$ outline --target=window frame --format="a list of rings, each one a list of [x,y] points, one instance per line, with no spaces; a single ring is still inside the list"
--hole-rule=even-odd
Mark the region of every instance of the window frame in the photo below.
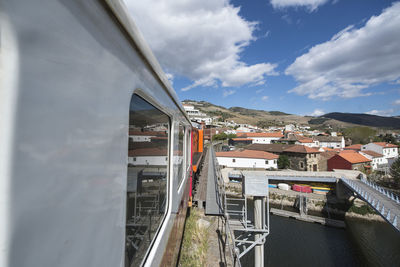
[[[137,88],[131,92],[128,104],[128,123],[127,121],[128,129],[128,144],[127,146],[129,151],[129,139],[130,117],[130,108],[132,100],[135,95],[141,98],[146,102],[168,117],[168,129],[167,154],[166,177],[165,206],[165,210],[156,231],[155,231],[151,241],[147,248],[145,254],[140,263],[140,267],[146,262],[150,253],[154,247],[154,244],[158,237],[163,226],[167,223],[166,219],[171,211],[171,207],[170,203],[171,199],[171,165],[172,142],[173,116],[166,108],[162,106],[154,99],[141,89]],[[128,152],[127,155],[126,165],[127,167],[125,181],[126,181],[125,186],[126,185],[124,197],[124,207],[125,213],[124,220],[123,224],[124,224],[124,256],[126,252],[125,244],[126,242],[127,203],[127,192],[128,170]],[[126,260],[124,259],[124,265]]]

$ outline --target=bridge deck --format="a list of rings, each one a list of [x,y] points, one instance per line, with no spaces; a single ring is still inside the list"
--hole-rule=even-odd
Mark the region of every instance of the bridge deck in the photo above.
[[[218,195],[217,184],[217,177],[216,173],[215,164],[214,164],[216,160],[214,151],[213,146],[210,146],[210,147],[207,152],[208,156],[208,175],[207,184],[206,205],[205,214],[208,215],[223,215],[222,207],[221,206],[220,199]]]
[[[400,231],[400,204],[399,204],[386,195],[380,192],[367,183],[360,180],[356,180],[342,179],[343,183],[350,189],[354,192],[363,200],[369,204],[379,214],[389,223],[397,230]]]

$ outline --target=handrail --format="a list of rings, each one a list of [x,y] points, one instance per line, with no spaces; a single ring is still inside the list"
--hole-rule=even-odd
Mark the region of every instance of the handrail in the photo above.
[[[229,214],[226,210],[227,204],[227,200],[225,184],[223,180],[219,165],[217,160],[214,154],[210,155],[213,157],[214,169],[216,173],[218,193],[218,195],[220,199],[220,203],[224,203],[223,208],[224,216],[223,216],[225,223],[225,233],[227,237],[230,254],[233,265],[236,267],[236,266],[241,267],[241,264],[239,258],[239,251],[235,246],[235,239],[234,234],[228,222],[229,218]],[[211,148],[210,153],[215,153],[212,145],[211,144]]]

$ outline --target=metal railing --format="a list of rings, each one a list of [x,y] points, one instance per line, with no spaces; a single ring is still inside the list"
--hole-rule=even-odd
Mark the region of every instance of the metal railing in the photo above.
[[[223,217],[225,228],[225,234],[228,240],[229,251],[233,265],[233,266],[237,267],[235,266],[241,267],[239,252],[235,245],[235,238],[233,230],[230,226],[228,222],[229,218],[229,214],[226,212],[227,202],[227,198],[226,189],[217,159],[214,156],[214,165],[215,173],[217,180],[218,190],[220,199],[220,203],[223,203],[224,210],[223,208],[224,215]]]
[[[262,225],[261,229],[257,229],[248,219],[247,200],[246,195],[239,198],[227,197],[227,190],[216,157],[213,155],[215,174],[217,179],[220,202],[223,207],[226,233],[228,237],[231,257],[234,266],[241,266],[240,258],[256,246],[264,244],[269,233],[269,215],[267,220],[265,217],[265,212],[263,212],[263,220],[264,224]],[[267,198],[267,209],[269,212],[269,204]],[[265,202],[261,207],[265,211]],[[235,232],[238,233],[235,237]]]
[[[371,188],[375,189],[378,192],[371,193],[364,189],[355,181],[344,178],[340,179],[357,194],[361,198],[368,203],[387,221],[391,224],[397,229],[400,230],[400,225],[398,221],[399,220],[398,215],[394,214],[392,216],[390,208],[385,207],[385,203],[377,198],[376,195],[377,193],[387,197],[388,198],[394,202],[392,203],[400,204],[400,201],[398,196],[388,192],[389,191],[363,178],[359,180]]]

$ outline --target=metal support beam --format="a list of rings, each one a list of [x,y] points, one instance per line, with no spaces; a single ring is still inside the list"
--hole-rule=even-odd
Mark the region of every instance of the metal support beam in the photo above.
[[[254,219],[255,229],[262,229],[264,225],[264,224],[263,220],[265,215],[265,211],[263,211],[264,203],[264,198],[262,197],[254,197]],[[264,265],[264,244],[257,244],[255,247],[255,267],[263,267]],[[262,238],[262,234],[256,234],[255,236],[256,240]]]

